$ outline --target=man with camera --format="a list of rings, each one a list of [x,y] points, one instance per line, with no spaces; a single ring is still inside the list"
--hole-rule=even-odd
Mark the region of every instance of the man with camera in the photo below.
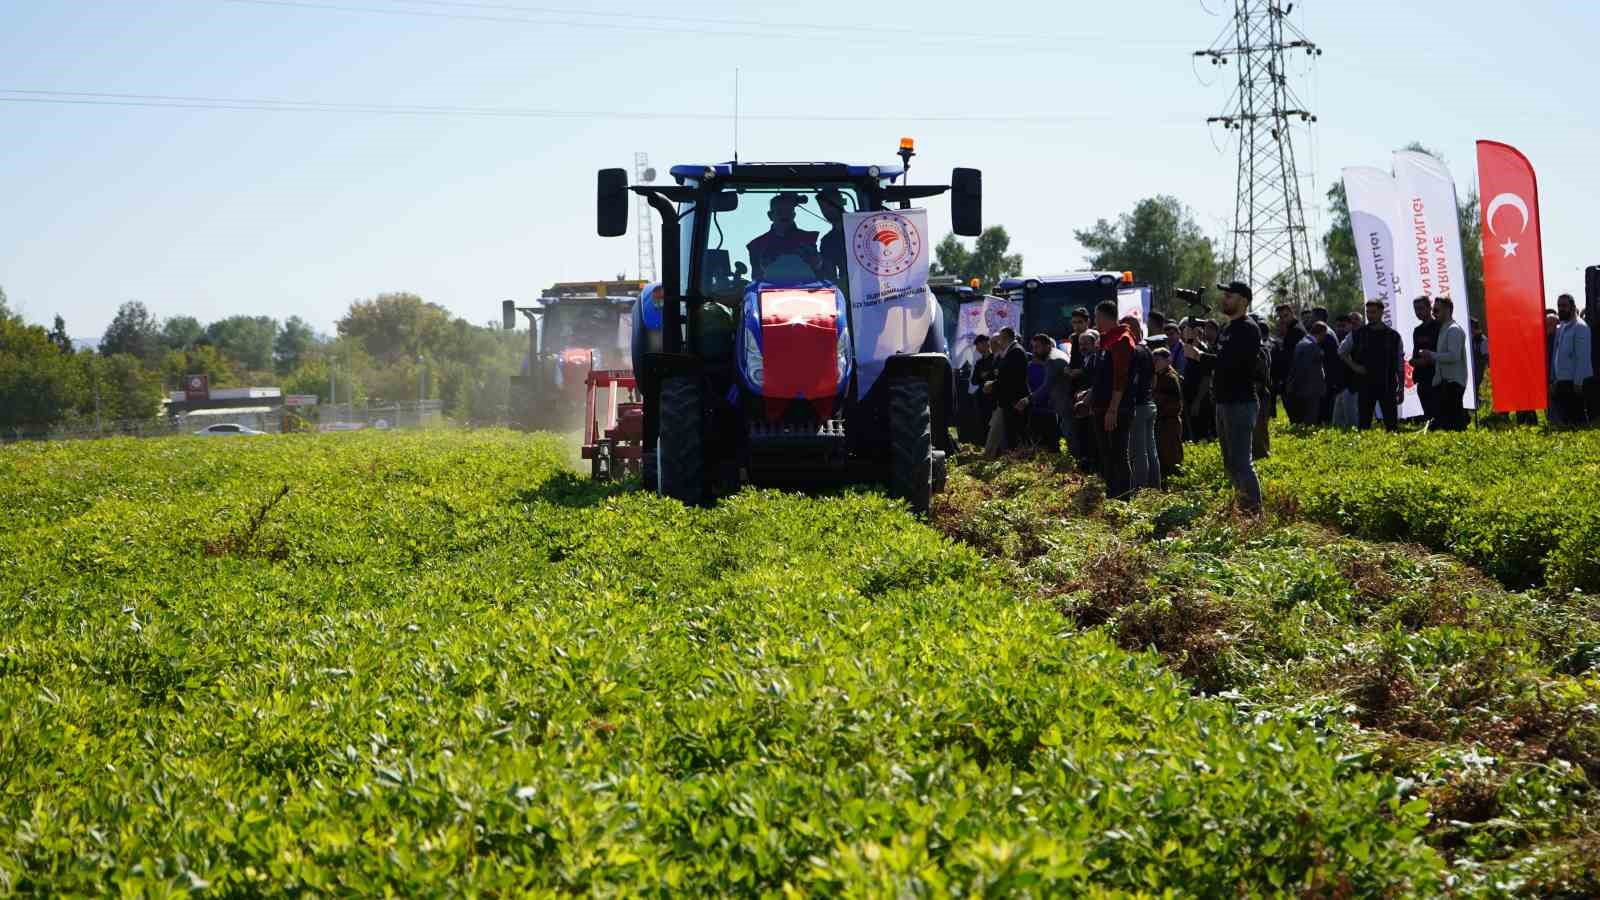
[[[1216,423],[1224,463],[1244,511],[1250,515],[1259,515],[1262,505],[1261,488],[1253,464],[1253,438],[1259,407],[1256,378],[1261,342],[1261,330],[1247,315],[1252,296],[1251,287],[1241,282],[1234,282],[1226,286],[1218,285],[1222,293],[1221,310],[1229,319],[1227,327],[1220,333],[1216,353],[1202,353],[1196,345],[1186,345],[1185,352],[1191,360],[1207,360],[1215,363],[1213,388],[1216,404]]]

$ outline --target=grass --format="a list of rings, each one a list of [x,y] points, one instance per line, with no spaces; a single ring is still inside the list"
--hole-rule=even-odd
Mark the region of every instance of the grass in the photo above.
[[[1267,486],[1267,502],[1282,515],[1316,521],[1371,539],[1415,543],[1460,557],[1510,588],[1549,587],[1600,594],[1600,503],[1590,502],[1600,481],[1600,431],[1548,431],[1528,427],[1443,434],[1281,430],[1274,435],[1271,457],[1259,467]],[[1223,483],[1218,455],[1211,448],[1195,455],[1189,486],[1217,488]]]
[[[1284,723],[1309,732],[1337,734],[1355,768],[1396,778],[1404,797],[1426,800],[1432,814],[1425,838],[1451,865],[1458,890],[1592,897],[1600,888],[1600,693],[1600,603],[1594,597],[1548,588],[1515,594],[1456,559],[1414,544],[1362,540],[1297,517],[1306,507],[1285,502],[1283,470],[1337,482],[1339,473],[1305,473],[1305,457],[1337,439],[1296,440],[1277,435],[1265,478],[1274,513],[1264,523],[1237,519],[1221,510],[1220,471],[1204,449],[1183,490],[1124,503],[1102,501],[1099,484],[1042,461],[1017,460],[963,465],[954,472],[933,520],[947,533],[1008,567],[1021,592],[1051,604],[1068,620],[1129,650],[1156,649],[1197,693],[1226,701],[1243,721]]]
[[[1485,846],[1555,848],[1554,834],[1534,844],[1497,825],[1457,830],[1440,816],[1539,810],[1523,823],[1580,841],[1588,807],[1577,753],[1556,748],[1515,795],[1485,763],[1482,787],[1447,755],[1477,744],[1366,741],[1343,710],[1361,676],[1294,644],[1291,616],[1381,604],[1335,590],[1337,572],[1296,603],[1273,602],[1276,637],[1233,632],[1252,620],[1244,591],[1275,598],[1285,577],[1238,567],[1247,550],[1266,561],[1273,545],[1191,513],[1116,505],[1090,519],[1036,524],[1032,497],[993,473],[956,474],[954,499],[972,504],[960,544],[871,494],[813,498],[749,491],[706,511],[590,485],[566,471],[563,443],[497,432],[20,444],[0,450],[0,890],[28,894],[696,894],[853,896],[983,894],[1418,895],[1462,877],[1444,859],[1498,861]],[[1116,543],[1191,540],[1181,558],[1223,612],[1209,637],[1161,610],[1163,557],[1137,548],[1120,578],[1138,613],[1073,567]],[[1577,740],[1586,726],[1577,675],[1561,680],[1531,639],[1501,654],[1531,712],[1574,715],[1572,728],[1540,731]],[[1429,673],[1483,657],[1466,628],[1428,644]],[[1317,672],[1328,690],[1285,706],[1296,672]],[[1385,716],[1438,715],[1420,698],[1371,708]],[[1128,650],[1135,622],[1166,656]],[[1372,661],[1417,651],[1361,639]],[[1073,625],[1088,603],[1108,624],[1082,633]]]

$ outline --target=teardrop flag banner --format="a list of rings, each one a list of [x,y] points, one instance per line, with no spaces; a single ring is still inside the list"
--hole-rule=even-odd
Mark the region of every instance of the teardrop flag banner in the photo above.
[[[1401,305],[1406,306],[1416,297],[1450,297],[1454,304],[1456,321],[1466,332],[1469,348],[1474,340],[1468,312],[1470,308],[1460,230],[1459,210],[1453,178],[1444,163],[1429,154],[1411,151],[1399,151],[1394,154],[1394,173],[1401,205],[1401,232],[1397,235],[1398,273],[1404,294]],[[1415,349],[1412,345],[1415,317],[1411,314],[1412,326],[1402,332],[1408,359]],[[1477,405],[1475,394],[1470,388],[1463,399],[1464,408],[1475,409]],[[1468,385],[1473,383],[1474,362],[1470,353],[1466,358]]]
[[[1548,394],[1544,326],[1544,287],[1537,182],[1532,164],[1514,147],[1493,141],[1477,142],[1481,201],[1486,325],[1493,370],[1493,406],[1498,413],[1542,409],[1548,406]]]

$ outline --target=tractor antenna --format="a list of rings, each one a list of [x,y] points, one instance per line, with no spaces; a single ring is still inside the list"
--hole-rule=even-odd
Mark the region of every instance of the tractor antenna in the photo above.
[[[734,138],[733,142],[734,148],[733,159],[736,164],[738,163],[739,123],[739,111],[740,101],[739,92],[740,70],[736,66],[735,73],[734,96],[734,115],[733,119],[734,133]]]

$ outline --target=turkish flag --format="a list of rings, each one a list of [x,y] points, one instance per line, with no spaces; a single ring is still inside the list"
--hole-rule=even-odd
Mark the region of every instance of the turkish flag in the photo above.
[[[1537,186],[1533,166],[1518,150],[1501,143],[1481,140],[1477,144],[1481,197],[1486,326],[1493,374],[1492,386],[1494,410],[1504,412],[1544,409],[1549,404],[1544,325],[1544,286]]]
[[[760,298],[764,381],[762,390],[770,419],[777,420],[790,400],[810,400],[821,421],[831,417],[834,396],[838,393],[838,308],[834,289],[787,289],[761,291]]]

